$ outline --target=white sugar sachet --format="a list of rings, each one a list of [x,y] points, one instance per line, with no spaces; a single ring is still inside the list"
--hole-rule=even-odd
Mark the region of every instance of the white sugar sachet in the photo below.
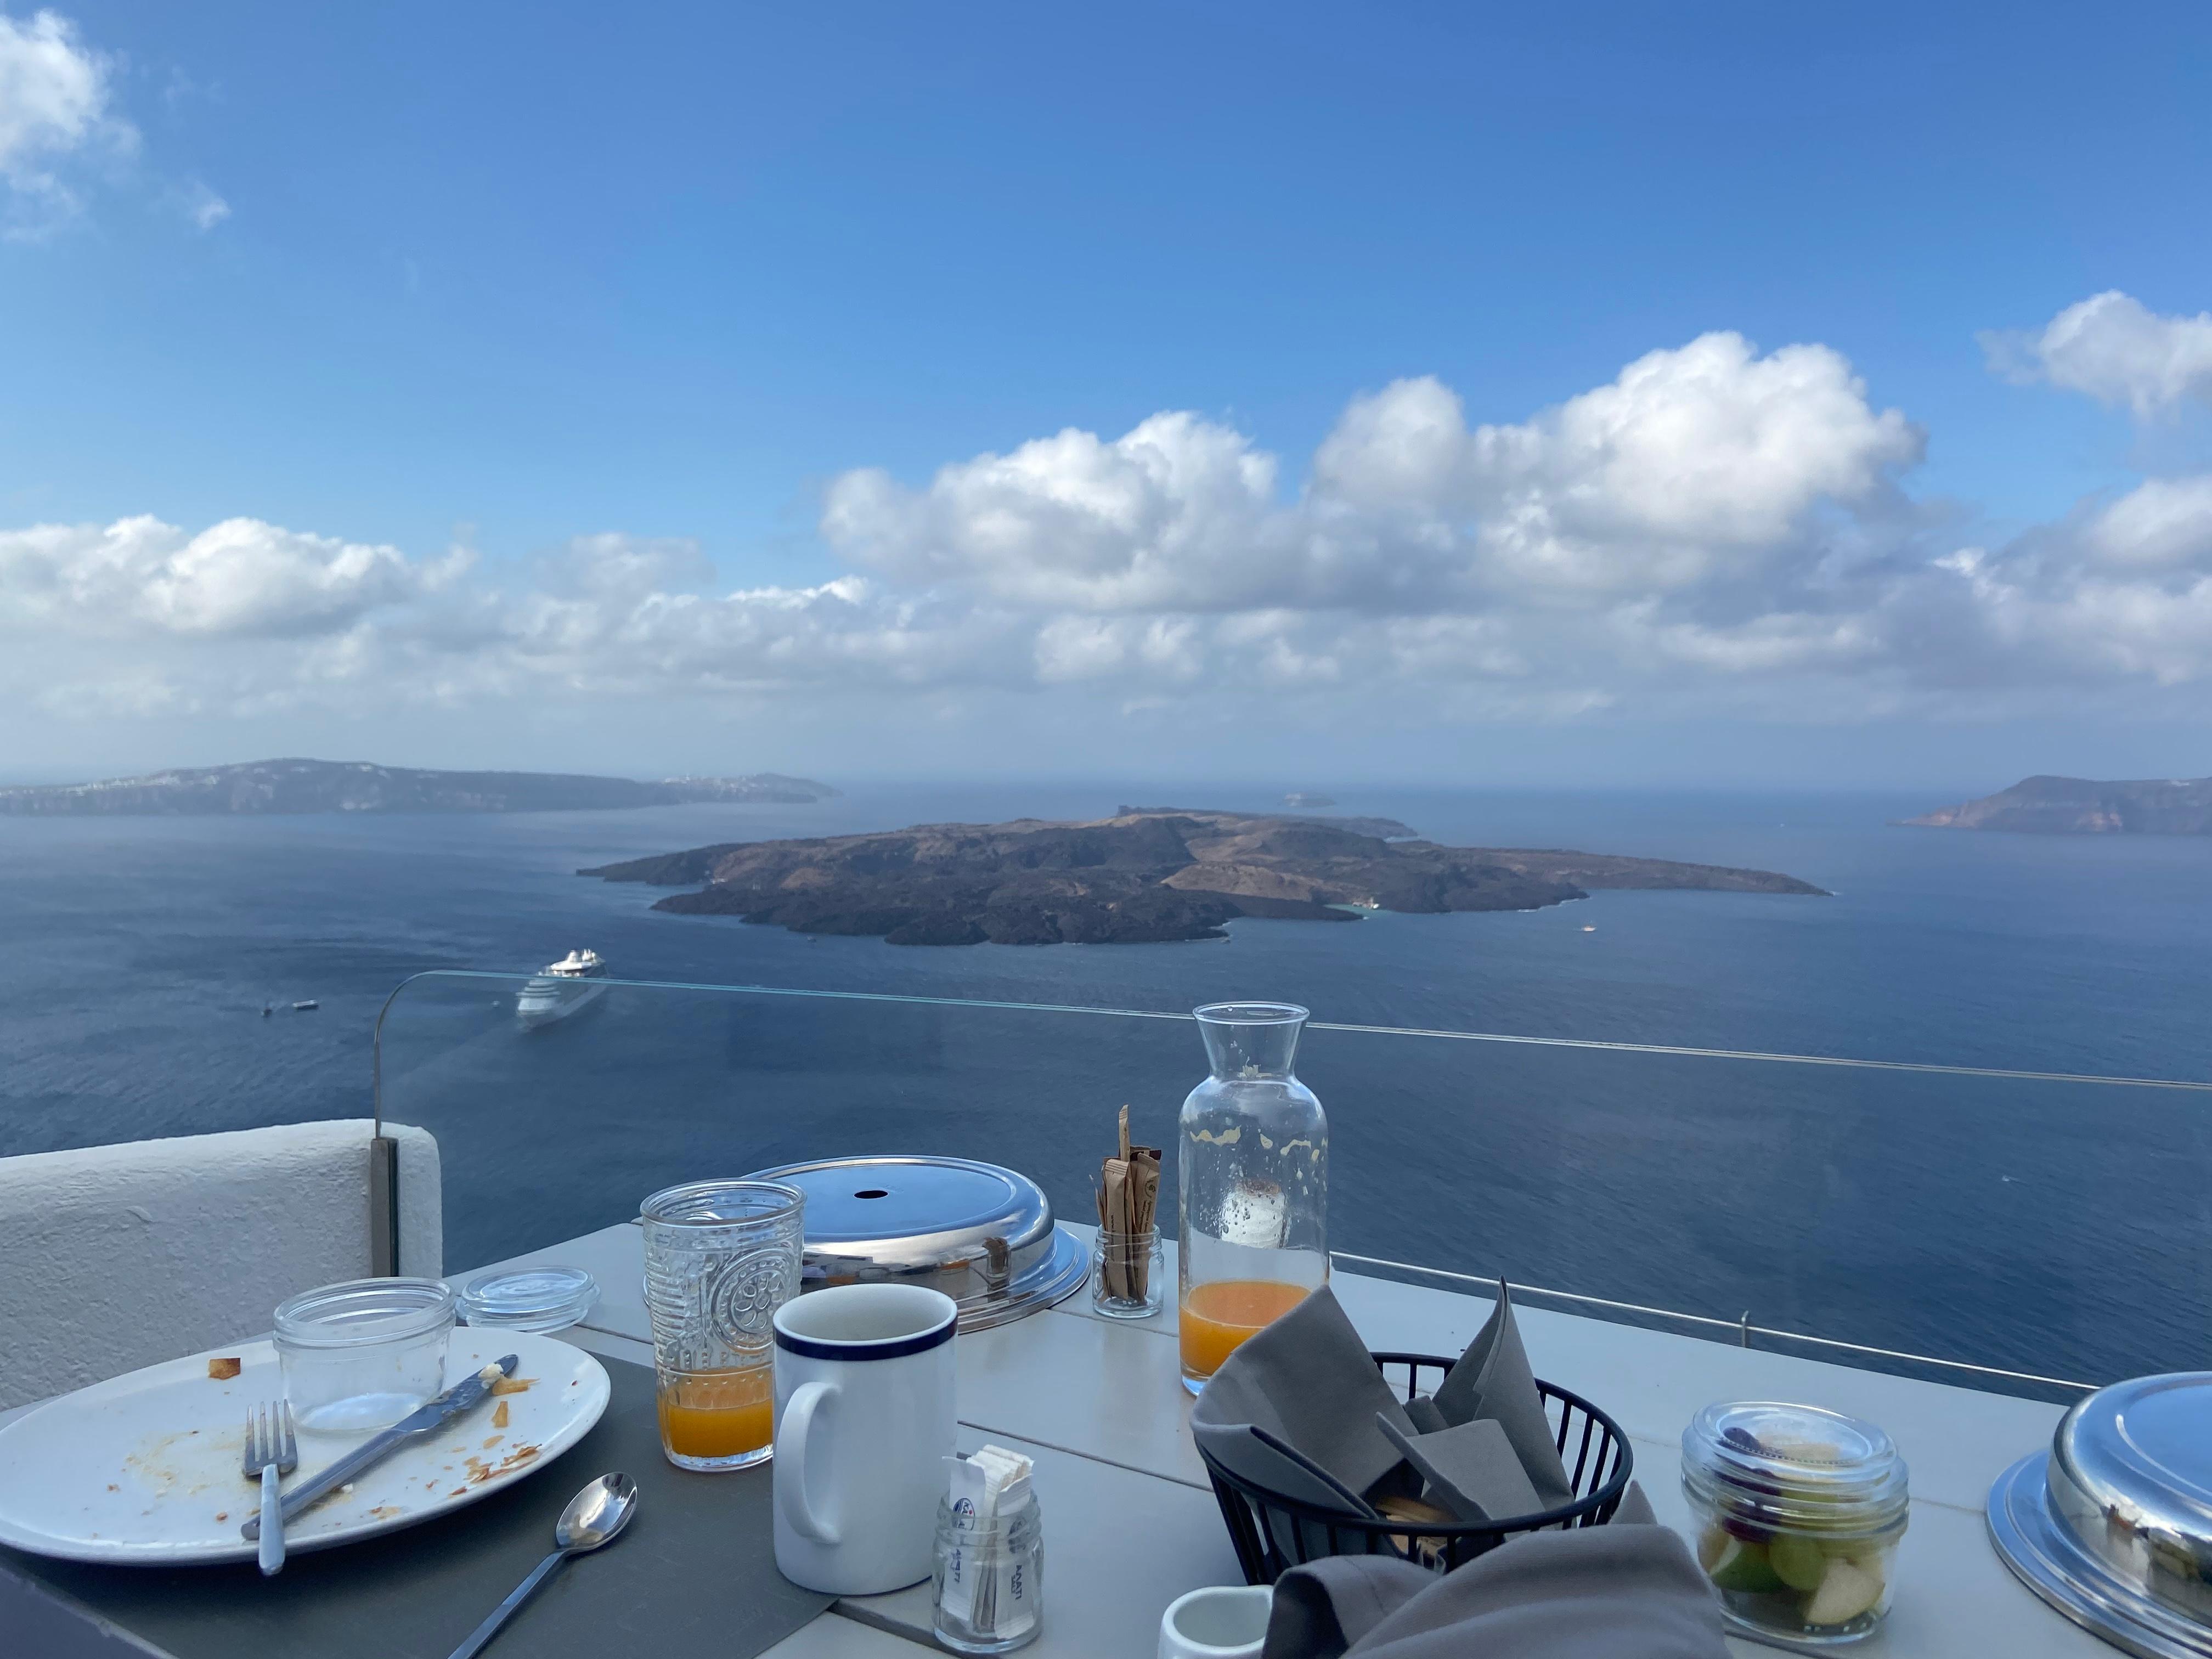
[[[948,1612],[970,1626],[1006,1629],[1033,1616],[1027,1605],[1031,1587],[1023,1568],[1007,1560],[999,1516],[1016,1514],[1028,1504],[1033,1459],[988,1444],[969,1455],[945,1458],[948,1479],[948,1504],[953,1517],[955,1536],[947,1559],[939,1603]]]

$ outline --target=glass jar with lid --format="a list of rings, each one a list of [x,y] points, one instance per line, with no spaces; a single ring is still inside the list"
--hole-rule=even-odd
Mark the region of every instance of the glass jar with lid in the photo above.
[[[1814,1647],[1856,1641],[1873,1632],[1888,1611],[1897,1548],[1909,1522],[1908,1470],[1887,1434],[1871,1424],[1816,1407],[1769,1402],[1739,1402],[1708,1406],[1684,1431],[1681,1481],[1699,1533],[1696,1552],[1730,1623],[1765,1640]]]
[[[1185,1386],[1195,1394],[1234,1348],[1327,1282],[1329,1266],[1326,1239],[1328,1130],[1322,1103],[1295,1075],[1292,1064],[1308,1010],[1282,1002],[1224,1002],[1195,1009],[1212,1073],[1189,1093],[1182,1109],[1178,1152],[1180,1340]]]

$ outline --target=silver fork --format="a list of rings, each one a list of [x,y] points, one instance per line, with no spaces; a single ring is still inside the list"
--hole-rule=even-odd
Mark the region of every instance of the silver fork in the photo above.
[[[293,1414],[287,1399],[271,1407],[264,1403],[248,1412],[241,1472],[248,1480],[258,1480],[261,1489],[261,1526],[259,1533],[258,1564],[264,1575],[274,1575],[283,1568],[285,1558],[279,1490],[280,1477],[295,1470],[298,1459]]]

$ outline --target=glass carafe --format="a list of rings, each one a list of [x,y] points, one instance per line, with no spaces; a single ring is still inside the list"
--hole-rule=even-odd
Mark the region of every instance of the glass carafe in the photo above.
[[[1232,1350],[1327,1281],[1326,1211],[1327,1123],[1320,1101],[1293,1073],[1295,1050],[1309,1011],[1289,1004],[1231,1001],[1195,1009],[1212,1073],[1188,1096],[1181,1114],[1178,1165],[1180,1226],[1179,1317],[1182,1377],[1195,1394]]]

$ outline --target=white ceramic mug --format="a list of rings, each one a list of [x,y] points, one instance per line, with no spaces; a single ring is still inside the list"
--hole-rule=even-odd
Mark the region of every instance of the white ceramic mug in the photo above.
[[[1158,1659],[1257,1659],[1262,1650],[1271,1614],[1273,1589],[1264,1586],[1207,1587],[1189,1592],[1171,1603],[1163,1615]]]
[[[955,1451],[955,1303],[939,1291],[910,1285],[848,1285],[816,1291],[786,1302],[774,1315],[776,1424],[773,1469],[775,1555],[779,1570],[795,1583],[827,1595],[870,1595],[899,1589],[932,1576],[937,1507],[946,1489],[943,1460]]]

